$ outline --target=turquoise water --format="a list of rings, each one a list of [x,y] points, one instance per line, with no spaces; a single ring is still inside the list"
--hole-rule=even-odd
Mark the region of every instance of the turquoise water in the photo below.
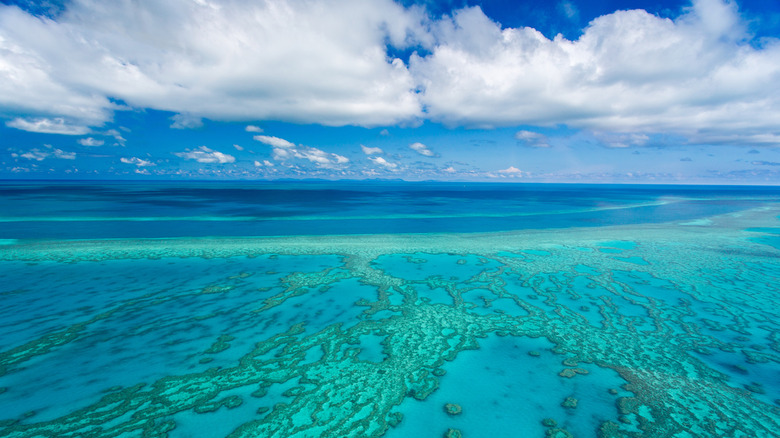
[[[0,196],[5,202],[0,253],[0,436],[338,437],[545,436],[653,437],[776,436],[780,419],[780,253],[777,242],[780,191],[767,188],[643,187],[367,184],[241,185],[72,185],[4,183]]]

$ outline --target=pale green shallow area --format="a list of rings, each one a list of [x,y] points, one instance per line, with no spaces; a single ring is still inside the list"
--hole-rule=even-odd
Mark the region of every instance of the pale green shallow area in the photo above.
[[[69,325],[57,325],[56,314],[39,316],[47,330],[20,333],[0,354],[0,402],[15,394],[14,377],[51,362],[100,334],[103,343],[121,342],[131,334],[111,330],[117,324],[137,328],[138,333],[164,328],[175,335],[177,327],[213,327],[199,344],[183,336],[163,348],[184,347],[177,359],[162,364],[174,372],[158,377],[151,371],[134,382],[103,388],[99,395],[84,394],[76,408],[63,407],[50,417],[32,410],[0,423],[0,436],[21,437],[56,436],[232,436],[237,437],[406,436],[403,413],[444,397],[458,398],[457,385],[469,376],[468,364],[491,362],[478,354],[517,346],[518,352],[495,361],[518,363],[504,379],[480,370],[475,375],[499,385],[546,383],[547,387],[523,392],[529,404],[518,408],[515,436],[580,436],[691,437],[777,437],[780,412],[776,382],[780,372],[780,250],[749,240],[763,234],[744,229],[776,226],[779,211],[767,207],[688,224],[661,224],[488,234],[332,236],[237,239],[182,239],[50,242],[10,242],[0,247],[0,263],[31,263],[30,267],[70,266],[98,272],[103,263],[197,263],[182,271],[182,283],[118,294],[106,307],[74,307]],[[416,436],[480,436],[480,429],[499,437],[506,432],[473,417],[478,405],[464,401],[461,414],[443,415],[426,430],[409,431]],[[22,298],[32,290],[4,290],[4,295]],[[72,369],[52,369],[66,378]]]

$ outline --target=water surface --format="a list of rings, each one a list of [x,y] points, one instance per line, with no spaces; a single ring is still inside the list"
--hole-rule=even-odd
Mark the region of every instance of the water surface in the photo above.
[[[780,422],[780,251],[777,244],[780,191],[771,188],[627,186],[367,183],[198,184],[6,182],[0,185],[0,368],[0,436],[201,437],[428,436],[773,437]]]

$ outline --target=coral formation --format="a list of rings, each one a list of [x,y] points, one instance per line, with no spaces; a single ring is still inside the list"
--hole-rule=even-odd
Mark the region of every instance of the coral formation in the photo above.
[[[462,408],[459,404],[451,403],[447,403],[444,407],[445,410],[448,415],[458,415],[462,413]]]
[[[462,438],[462,433],[460,430],[451,428],[447,430],[447,431],[444,435],[445,438]]]
[[[561,404],[562,407],[573,409],[577,408],[578,403],[578,399],[573,397],[567,397]]]

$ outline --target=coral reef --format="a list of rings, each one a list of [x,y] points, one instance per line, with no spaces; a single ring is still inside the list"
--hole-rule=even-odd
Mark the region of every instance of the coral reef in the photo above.
[[[778,249],[747,239],[744,228],[772,222],[778,211],[766,210],[713,219],[707,228],[664,224],[559,232],[508,233],[460,237],[451,235],[101,241],[21,242],[0,247],[0,280],[9,286],[3,318],[15,317],[13,337],[4,337],[0,359],[0,400],[6,408],[0,416],[0,435],[17,438],[48,436],[172,436],[186,420],[230,411],[239,420],[226,431],[231,437],[344,436],[379,437],[405,421],[395,408],[408,398],[425,399],[438,389],[463,351],[477,349],[485,336],[544,338],[555,346],[521,353],[523,360],[536,363],[552,353],[563,366],[548,371],[577,384],[591,368],[613,369],[627,384],[609,391],[616,404],[598,429],[601,437],[710,436],[774,437],[780,418],[776,383],[760,378],[776,372],[780,363],[780,302]],[[40,376],[44,383],[73,380],[83,391],[73,406],[28,397],[34,391],[56,391],[55,385],[39,385],[32,376]],[[544,422],[547,436],[571,437],[570,425],[553,413],[558,420],[534,418],[536,428]],[[560,404],[572,410],[582,398],[575,393]],[[91,366],[102,375],[79,375],[74,371]],[[361,349],[375,348],[373,360],[361,360]],[[439,292],[449,302],[422,299]],[[451,403],[446,412],[457,416],[461,407]],[[469,414],[449,420],[457,427]],[[461,436],[459,429],[450,429],[447,436]],[[63,375],[48,378],[52,368]],[[170,276],[155,284],[157,274]],[[375,343],[360,343],[371,335]]]

